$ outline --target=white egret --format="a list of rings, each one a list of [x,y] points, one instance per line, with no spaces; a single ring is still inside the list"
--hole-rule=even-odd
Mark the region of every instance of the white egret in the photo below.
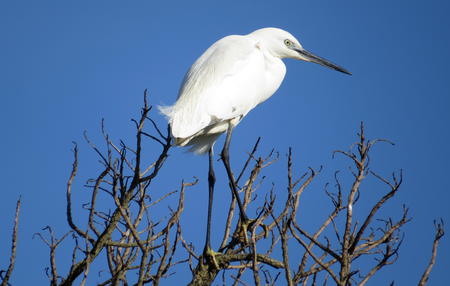
[[[350,74],[347,70],[311,53],[304,49],[297,39],[288,32],[277,28],[263,28],[246,35],[230,35],[219,40],[207,49],[195,62],[188,71],[182,83],[176,103],[172,106],[160,107],[161,112],[168,118],[175,144],[181,146],[190,146],[190,150],[198,154],[209,152],[209,198],[205,254],[210,251],[210,230],[211,212],[215,179],[213,167],[213,145],[221,134],[227,132],[225,143],[221,154],[232,188],[233,193],[237,200],[240,211],[241,222],[245,229],[251,222],[244,212],[229,163],[229,146],[233,129],[242,119],[251,110],[274,94],[282,82],[286,72],[286,68],[282,59],[291,58],[319,64],[334,69],[343,73]]]

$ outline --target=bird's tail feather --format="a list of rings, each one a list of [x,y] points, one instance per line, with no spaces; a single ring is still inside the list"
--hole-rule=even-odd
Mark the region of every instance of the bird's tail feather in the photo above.
[[[191,139],[187,145],[188,146],[190,146],[189,150],[190,152],[194,152],[196,154],[204,154],[208,152],[212,147],[217,139],[221,134],[222,133],[216,133],[212,134],[207,134],[200,136],[195,137]]]

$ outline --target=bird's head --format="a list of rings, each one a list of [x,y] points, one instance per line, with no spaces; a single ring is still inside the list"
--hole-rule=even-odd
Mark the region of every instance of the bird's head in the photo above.
[[[258,40],[259,44],[274,56],[282,59],[285,58],[291,58],[316,63],[329,68],[351,75],[347,70],[339,66],[304,49],[298,40],[293,35],[288,32],[278,28],[265,28],[254,31],[250,35]]]

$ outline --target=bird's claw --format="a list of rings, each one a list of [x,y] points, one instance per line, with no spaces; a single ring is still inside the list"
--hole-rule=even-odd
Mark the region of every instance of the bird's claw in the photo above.
[[[213,251],[210,247],[206,247],[204,251],[202,257],[203,255],[202,263],[210,265],[216,269],[220,269],[219,265],[216,259],[216,255],[220,253]]]
[[[247,232],[252,233],[254,229],[255,225],[255,224],[257,220],[253,219],[244,219],[246,220],[241,220],[240,225],[239,236],[244,239],[243,240],[246,245],[248,244],[248,241]]]
[[[241,226],[240,234],[244,239],[245,244],[248,244],[248,241],[247,232],[252,233],[255,229],[255,228],[259,226],[263,229],[264,233],[264,237],[266,237],[267,239],[268,233],[268,226],[262,223],[257,223],[258,219],[248,219],[246,220],[241,222]]]

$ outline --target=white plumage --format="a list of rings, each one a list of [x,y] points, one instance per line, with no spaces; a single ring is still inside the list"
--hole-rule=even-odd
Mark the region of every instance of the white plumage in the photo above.
[[[253,32],[247,35],[233,35],[222,38],[212,45],[199,57],[186,74],[182,83],[176,103],[172,106],[160,107],[161,112],[167,116],[176,145],[185,146],[191,146],[190,151],[197,153],[204,153],[211,149],[218,136],[227,131],[229,125],[236,126],[248,112],[274,94],[283,80],[287,69],[281,59],[288,57],[308,61],[312,61],[346,73],[347,71],[335,65],[304,50],[298,40],[288,32],[275,28],[264,28]]]
[[[214,262],[214,253],[211,248],[210,239],[211,220],[215,179],[213,164],[213,144],[222,133],[227,132],[227,135],[221,157],[225,166],[233,195],[236,199],[240,214],[240,224],[244,234],[251,229],[254,221],[249,219],[245,213],[232,172],[229,159],[229,147],[231,139],[232,130],[248,112],[274,94],[279,87],[286,73],[286,68],[281,59],[286,58],[293,58],[317,63],[348,74],[346,70],[306,51],[290,33],[277,28],[264,28],[243,36],[235,35],[225,37],[216,42],[203,53],[190,68],[182,83],[176,103],[172,106],[160,107],[161,112],[167,116],[176,145],[183,146],[191,146],[190,150],[196,153],[204,153],[209,152],[209,170],[208,174],[209,196],[206,238],[202,258],[211,257]]]

